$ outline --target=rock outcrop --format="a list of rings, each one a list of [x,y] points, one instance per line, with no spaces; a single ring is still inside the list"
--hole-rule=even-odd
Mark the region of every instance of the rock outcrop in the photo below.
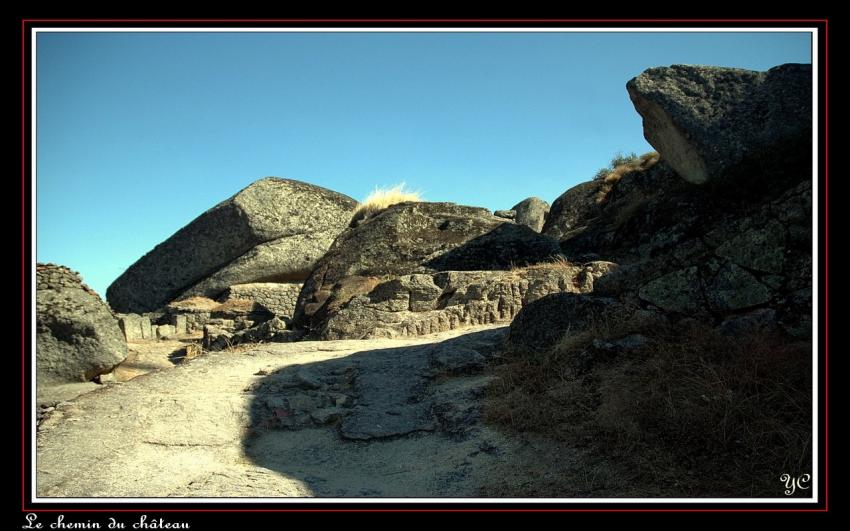
[[[593,181],[572,188],[555,201],[543,232],[561,240],[562,253],[573,263],[604,259],[621,266],[595,283],[593,294],[552,296],[524,307],[513,323],[511,337],[515,344],[551,348],[551,338],[586,329],[590,314],[603,314],[597,319],[608,323],[633,314],[667,320],[696,319],[727,332],[756,322],[761,329],[780,330],[793,337],[806,339],[812,335],[812,184],[809,166],[802,172],[798,163],[811,153],[810,68],[804,65],[784,65],[763,73],[727,69],[679,66],[647,70],[627,85],[636,107],[644,117],[645,134],[660,152],[661,161],[647,169],[629,172],[611,185],[603,202],[596,199],[600,183]],[[774,185],[733,196],[721,185],[740,178],[772,180]],[[773,162],[751,174],[754,162],[771,157],[788,165],[776,167]],[[718,186],[699,185],[710,180]]]
[[[541,231],[543,234],[562,241],[575,231],[587,226],[599,213],[601,209],[601,205],[596,199],[602,187],[602,182],[596,180],[576,185],[565,192],[554,201],[549,211]]]
[[[107,298],[113,309],[120,312],[137,313],[156,310],[187,291],[207,293],[226,288],[228,282],[243,283],[269,279],[266,275],[291,281],[302,279],[311,268],[318,254],[318,247],[330,241],[334,232],[341,232],[348,223],[357,202],[347,196],[316,186],[292,180],[269,177],[254,183],[201,215],[137,261],[107,289]],[[212,280],[192,291],[193,286],[212,275]],[[274,242],[239,260],[253,249],[269,242]],[[271,271],[262,271],[269,262],[275,263]],[[225,266],[237,260],[231,269]],[[262,278],[251,278],[259,273]]]
[[[551,267],[547,265],[511,271],[449,271],[430,274],[417,274],[397,276],[384,280],[375,279],[359,286],[373,286],[367,291],[339,304],[331,303],[323,318],[314,320],[313,335],[322,339],[352,338],[357,339],[411,337],[478,325],[509,323],[524,306],[548,294],[566,292],[582,293],[592,291],[594,281],[615,268],[613,263],[590,263],[585,265]]]
[[[127,357],[127,345],[117,321],[109,307],[96,293],[83,283],[79,275],[65,267],[52,264],[36,264],[36,373],[38,385],[71,382],[89,381],[99,375],[110,371]]]
[[[542,231],[547,216],[550,210],[550,205],[545,201],[536,197],[530,197],[513,206],[511,210],[515,211],[515,219],[516,223],[524,225],[539,233]]]
[[[516,267],[545,261],[559,253],[557,242],[536,233],[527,227],[497,218],[484,209],[447,203],[407,203],[393,206],[341,234],[310,275],[300,294],[294,319],[295,325],[313,330],[323,329],[327,320],[355,296],[368,294],[379,284],[395,277],[416,274],[431,274],[443,271],[507,270]]]
[[[758,180],[758,184],[776,184],[779,175],[798,170],[808,172],[811,167],[812,110],[812,65],[784,64],[763,72],[726,68],[684,65],[649,69],[627,83],[627,90],[637,110],[644,119],[644,136],[683,179],[696,184],[717,181],[728,185],[733,182],[746,185],[750,180]]]

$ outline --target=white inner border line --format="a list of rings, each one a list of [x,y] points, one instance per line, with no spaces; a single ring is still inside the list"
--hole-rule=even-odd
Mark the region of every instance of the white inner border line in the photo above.
[[[31,225],[36,228],[37,192],[37,75],[37,37],[39,33],[330,33],[754,33],[811,33],[813,89],[812,217],[813,229],[812,247],[813,267],[812,300],[813,324],[812,383],[813,389],[812,420],[813,440],[812,499],[788,498],[365,498],[353,500],[349,498],[52,498],[38,497],[36,493],[36,416],[33,411],[31,426],[31,495],[33,503],[45,504],[56,503],[255,503],[339,503],[352,504],[429,502],[434,503],[485,503],[494,504],[507,502],[539,504],[546,503],[736,503],[817,503],[819,499],[819,479],[816,475],[819,469],[819,425],[818,421],[819,371],[818,355],[819,339],[819,298],[818,289],[819,255],[818,212],[819,192],[818,173],[819,131],[818,108],[819,71],[818,28],[785,27],[767,28],[568,28],[549,27],[545,28],[388,28],[376,27],[336,28],[328,27],[306,28],[273,27],[261,28],[176,28],[172,27],[130,28],[41,28],[33,26],[31,30],[31,169]],[[32,232],[30,300],[35,302],[37,230]],[[31,340],[32,344],[30,394],[33,407],[36,403],[35,363],[36,327],[31,326]],[[31,304],[31,325],[35,323],[35,304]]]

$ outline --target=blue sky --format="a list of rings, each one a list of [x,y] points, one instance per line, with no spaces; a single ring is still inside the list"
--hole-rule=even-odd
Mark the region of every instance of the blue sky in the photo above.
[[[642,137],[641,122],[626,93],[625,83],[646,68],[680,63],[718,65],[762,70],[787,62],[810,62],[811,44],[807,33],[235,33],[39,33],[37,45],[37,261],[61,263],[81,272],[85,281],[100,293],[138,258],[207,209],[261,177],[272,175],[310,182],[362,199],[375,187],[405,182],[430,201],[448,201],[496,209],[508,208],[528,196],[538,196],[550,202],[567,189],[589,178],[617,152],[645,152],[651,149]]]

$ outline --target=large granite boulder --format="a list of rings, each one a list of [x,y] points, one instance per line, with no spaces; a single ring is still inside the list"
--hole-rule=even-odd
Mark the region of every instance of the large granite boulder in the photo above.
[[[393,206],[341,234],[307,279],[299,297],[294,320],[296,325],[316,329],[332,313],[356,295],[368,293],[383,280],[404,275],[433,273],[441,271],[508,270],[513,267],[541,262],[560,253],[558,244],[526,227],[496,217],[485,209],[446,203],[407,203]]]
[[[269,177],[256,182],[202,214],[137,261],[107,289],[107,300],[117,312],[140,313],[157,309],[259,245],[269,242],[278,242],[273,246],[256,252],[253,260],[246,258],[238,262],[232,269],[221,272],[207,285],[203,285],[195,291],[204,293],[228,287],[224,283],[237,280],[241,283],[265,279],[247,278],[255,276],[269,260],[269,254],[275,266],[271,272],[276,278],[305,273],[316,258],[315,246],[331,239],[329,233],[343,231],[357,203],[351,198],[324,188],[293,180]],[[306,243],[306,248],[302,253],[296,244]],[[282,240],[294,238],[292,246]],[[320,235],[317,240],[304,235]]]
[[[511,207],[515,214],[515,219],[516,223],[527,226],[538,233],[542,231],[547,216],[550,210],[550,205],[545,201],[536,197],[530,197]]]
[[[812,111],[812,65],[784,64],[763,72],[706,66],[676,65],[649,69],[627,83],[627,90],[637,110],[643,118],[644,134],[647,140],[675,170],[682,177],[691,183],[700,184],[710,181],[745,184],[754,180],[760,183],[776,183],[775,169],[783,173],[790,169],[806,171],[811,167]]]
[[[39,385],[89,381],[99,375],[110,371],[127,357],[127,345],[117,320],[106,303],[92,290],[84,284],[78,274],[65,267],[52,264],[36,264],[36,377]]]

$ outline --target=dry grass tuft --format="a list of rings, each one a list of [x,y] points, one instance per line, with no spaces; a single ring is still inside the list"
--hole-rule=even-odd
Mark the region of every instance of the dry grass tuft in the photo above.
[[[544,262],[523,266],[515,266],[511,267],[511,272],[518,273],[533,270],[575,270],[578,266],[568,261],[568,259],[563,255],[557,255],[552,257],[551,257]]]
[[[547,353],[536,355],[519,352],[511,353],[506,364],[494,368],[498,378],[489,390],[486,419],[514,431],[538,433],[557,442],[590,450],[595,456],[627,465],[638,482],[660,487],[662,495],[697,496],[781,496],[779,475],[811,473],[811,341],[793,341],[778,335],[757,334],[728,338],[703,325],[678,325],[640,331],[649,339],[641,349],[611,356],[594,349],[593,339],[615,339],[629,332],[623,323],[605,323],[586,332],[574,334]],[[571,478],[563,478],[565,490]]]
[[[359,204],[353,215],[353,220],[360,220],[371,217],[380,212],[393,205],[405,202],[418,202],[422,201],[420,192],[405,189],[405,183],[402,183],[389,188],[377,188]]]
[[[600,170],[597,174],[595,178],[603,183],[597,195],[596,202],[601,203],[605,201],[613,188],[624,176],[630,173],[638,171],[644,171],[655,165],[660,159],[660,155],[653,151],[644,154],[640,156],[633,154],[626,156],[618,155],[613,158],[609,166]]]

